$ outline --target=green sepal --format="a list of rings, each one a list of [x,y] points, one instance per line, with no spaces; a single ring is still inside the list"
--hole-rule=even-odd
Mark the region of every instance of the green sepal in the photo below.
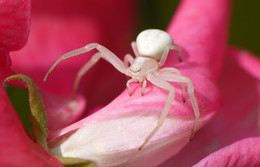
[[[66,167],[96,167],[96,164],[94,162],[87,160],[77,158],[65,157],[55,157]]]
[[[5,82],[7,82],[14,79],[22,81],[25,83],[29,93],[29,103],[31,111],[31,121],[33,125],[32,134],[35,141],[43,148],[47,151],[48,151],[47,138],[47,117],[45,107],[42,99],[38,89],[34,82],[30,78],[25,75],[21,74],[16,74],[18,75],[13,75],[5,79]]]

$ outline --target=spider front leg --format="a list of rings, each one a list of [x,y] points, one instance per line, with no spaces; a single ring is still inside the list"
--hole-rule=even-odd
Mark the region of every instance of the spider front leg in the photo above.
[[[132,54],[126,54],[124,58],[124,62],[127,67],[128,67],[134,62],[134,58],[130,55]]]
[[[134,40],[131,44],[132,50],[133,50],[136,57],[139,57],[140,55],[138,51],[136,42]]]
[[[99,52],[93,56],[95,57],[89,61],[91,62],[86,63],[82,69],[80,70],[80,74],[78,74],[76,81],[77,82],[79,82],[77,80],[80,80],[81,76],[91,67],[100,59],[98,58],[102,58],[104,59],[110,63],[119,71],[124,74],[126,73],[127,67],[116,55],[109,50],[103,46],[99,44],[95,43],[91,43],[81,48],[74,50],[63,55],[56,61],[46,74],[43,80],[44,83],[46,81],[48,76],[53,70],[61,61],[78,55],[89,51],[95,49],[97,49]],[[74,89],[76,88],[78,83],[75,83]]]
[[[198,124],[198,122],[200,114],[198,106],[197,101],[194,94],[194,87],[192,81],[187,77],[181,75],[169,73],[160,73],[160,70],[158,76],[163,79],[167,81],[176,82],[187,83],[188,88],[188,92],[191,103],[194,111],[195,119],[193,127],[190,138],[191,141],[193,137],[197,128]]]
[[[81,68],[77,74],[74,84],[73,90],[74,94],[75,94],[78,88],[79,83],[84,74],[101,58],[101,53],[99,52],[95,54],[94,54],[88,62],[84,64],[82,68]]]
[[[154,135],[161,127],[162,126],[164,121],[168,114],[171,104],[173,101],[175,94],[175,89],[171,84],[166,81],[161,79],[162,78],[156,77],[156,76],[152,74],[148,74],[147,77],[147,78],[150,82],[156,86],[169,91],[168,97],[167,98],[166,103],[161,114],[156,127],[154,129],[148,136],[145,140],[143,144],[139,147],[139,151],[140,150],[145,146]]]
[[[131,90],[130,85],[132,82],[138,82],[138,80],[131,78],[133,79],[129,79],[126,84],[126,85],[128,89],[128,93],[130,97],[132,94]],[[144,95],[145,87],[146,89],[147,82],[145,79],[142,84],[141,93],[142,97]]]
[[[130,65],[134,62],[134,58],[130,55],[132,54],[126,54],[124,58],[124,62],[128,67],[130,63]],[[134,40],[131,44],[132,49],[136,57],[139,57],[140,55],[138,51],[137,46],[135,41]]]
[[[132,78],[128,80],[126,84],[126,85],[128,89],[128,93],[130,97],[132,94],[130,86],[130,83],[135,82],[139,82],[135,79]]]
[[[146,78],[143,82],[141,92],[142,97],[144,94],[147,83]]]

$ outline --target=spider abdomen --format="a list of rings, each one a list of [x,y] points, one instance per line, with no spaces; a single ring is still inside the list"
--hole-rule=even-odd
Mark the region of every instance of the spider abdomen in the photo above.
[[[141,56],[145,56],[153,58],[157,60],[159,60],[161,57],[164,50],[167,46],[173,45],[173,40],[171,36],[166,32],[161,30],[155,29],[149,29],[141,32],[137,37],[136,41],[138,50]]]

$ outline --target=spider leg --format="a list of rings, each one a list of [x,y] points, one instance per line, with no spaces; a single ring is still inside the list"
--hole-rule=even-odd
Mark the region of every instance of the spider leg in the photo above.
[[[178,52],[178,58],[181,63],[182,61],[181,55],[182,49],[180,47],[172,45],[168,46],[164,49],[164,50],[161,58],[159,62],[159,67],[163,66],[165,62],[170,51],[171,50],[177,50]]]
[[[100,56],[110,63],[120,72],[125,74],[125,73],[127,69],[126,65],[113,53],[109,50],[103,46],[99,44],[95,43],[91,43],[81,48],[74,50],[63,55],[55,62],[46,74],[43,80],[43,82],[45,82],[48,76],[53,70],[61,61],[78,55],[89,51],[95,49],[96,49],[101,53]]]
[[[144,79],[142,86],[141,94],[143,97],[147,83],[146,79],[145,81]]]
[[[128,89],[128,93],[130,97],[132,94],[131,90],[130,83],[135,82],[137,82],[137,80],[132,78],[128,80],[126,84],[126,85]]]
[[[98,61],[101,57],[101,53],[99,52],[95,54],[94,54],[88,62],[84,64],[84,65],[79,71],[77,74],[74,84],[74,85],[73,89],[74,93],[75,94],[78,88],[79,83],[84,74]]]
[[[126,54],[124,58],[124,62],[127,67],[129,67],[129,65],[130,65],[134,62],[134,58],[130,55],[132,54]]]
[[[181,75],[180,71],[178,69],[169,67],[167,67],[162,69],[158,72],[161,73],[175,73],[179,75]],[[180,82],[180,83],[182,90],[182,99],[184,103],[186,102],[185,95],[185,84],[182,82]]]
[[[139,57],[140,55],[138,51],[136,42],[134,40],[131,44],[133,50],[136,57]]]
[[[147,77],[148,80],[154,85],[169,91],[169,94],[167,98],[166,103],[161,114],[159,119],[157,125],[145,140],[143,144],[139,147],[139,150],[141,150],[149,141],[154,135],[161,127],[162,126],[165,119],[166,118],[170,108],[171,104],[173,101],[175,94],[175,89],[171,84],[164,80],[152,74],[148,74]]]
[[[164,73],[160,73],[160,78],[161,78],[168,81],[177,82],[187,83],[189,97],[194,111],[195,119],[192,131],[191,134],[190,139],[191,141],[193,137],[197,128],[198,124],[198,122],[200,114],[198,106],[197,101],[194,94],[194,87],[192,81],[187,77],[176,74]]]

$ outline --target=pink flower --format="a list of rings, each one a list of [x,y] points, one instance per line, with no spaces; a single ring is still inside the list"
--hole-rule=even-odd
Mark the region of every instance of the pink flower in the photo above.
[[[39,11],[50,4],[40,0],[35,6],[32,19],[32,28],[28,44],[23,50],[13,54],[12,58],[14,71],[27,74],[37,83],[43,96],[48,116],[49,129],[48,145],[53,156],[73,157],[95,161],[99,166],[156,166],[170,159],[161,166],[191,166],[202,160],[196,165],[205,166],[210,165],[212,160],[219,166],[231,165],[235,166],[234,161],[242,155],[246,157],[239,164],[247,164],[254,155],[259,153],[259,138],[246,139],[209,155],[209,153],[243,138],[256,135],[256,127],[248,115],[254,113],[249,111],[257,110],[259,99],[259,74],[260,62],[248,53],[234,48],[228,49],[226,43],[228,31],[229,11],[229,2],[225,0],[217,0],[213,1],[201,0],[196,1],[188,0],[183,0],[173,20],[170,24],[168,31],[174,38],[175,44],[183,48],[183,62],[177,62],[176,53],[172,53],[168,58],[165,66],[175,67],[192,80],[195,88],[195,93],[201,113],[199,124],[200,128],[210,121],[217,111],[216,117],[196,134],[193,141],[189,142],[189,138],[194,119],[194,115],[189,99],[186,103],[182,103],[180,86],[176,83],[176,96],[164,125],[160,130],[140,152],[138,148],[156,124],[165,102],[168,92],[150,84],[148,84],[145,94],[142,98],[139,84],[132,84],[133,96],[129,97],[126,90],[102,109],[94,107],[112,100],[125,84],[124,76],[119,73],[107,63],[97,65],[87,76],[80,89],[75,99],[71,96],[73,81],[77,71],[84,62],[88,60],[91,56],[84,56],[75,60],[64,62],[56,69],[45,85],[40,83],[45,73],[52,63],[63,53],[82,46],[91,42],[100,42],[118,55],[125,55],[126,45],[123,41],[133,27],[134,18],[130,1],[117,1],[123,12],[119,14],[115,6],[108,2],[104,4],[98,4],[100,13],[94,7],[94,3],[84,1],[89,10],[86,10],[85,6],[76,3],[60,8],[61,1],[55,0],[46,14],[42,15]],[[2,156],[6,155],[5,141],[11,140],[14,155],[24,155],[35,163],[40,158],[43,166],[60,165],[57,160],[49,155],[29,138],[24,131],[1,86],[1,105],[0,112],[3,116],[3,120],[0,126],[0,134],[10,132],[8,128],[12,127],[13,134],[7,135],[0,142],[4,149],[0,154]],[[92,114],[84,113],[86,105],[91,109]],[[4,45],[7,53],[12,50],[8,43]],[[1,67],[10,70],[7,64],[1,62]],[[256,145],[257,150],[250,150],[247,146]],[[256,157],[252,164],[259,164],[260,159]],[[5,158],[1,165],[10,163],[9,159]],[[225,161],[217,161],[223,157],[223,153],[227,155]],[[18,31],[21,35],[29,27]],[[75,123],[82,116],[83,113],[85,118]],[[27,150],[19,149],[22,144]],[[249,96],[245,97],[248,92],[252,92]],[[21,39],[18,43],[21,47],[22,43]],[[26,34],[22,39],[26,41]],[[126,47],[131,48],[129,42]],[[107,86],[111,90],[105,91]],[[223,108],[219,106],[221,100]],[[26,151],[35,149],[35,152]],[[187,144],[189,145],[180,151]],[[16,137],[20,141],[15,141]],[[13,39],[16,35],[9,38]]]

